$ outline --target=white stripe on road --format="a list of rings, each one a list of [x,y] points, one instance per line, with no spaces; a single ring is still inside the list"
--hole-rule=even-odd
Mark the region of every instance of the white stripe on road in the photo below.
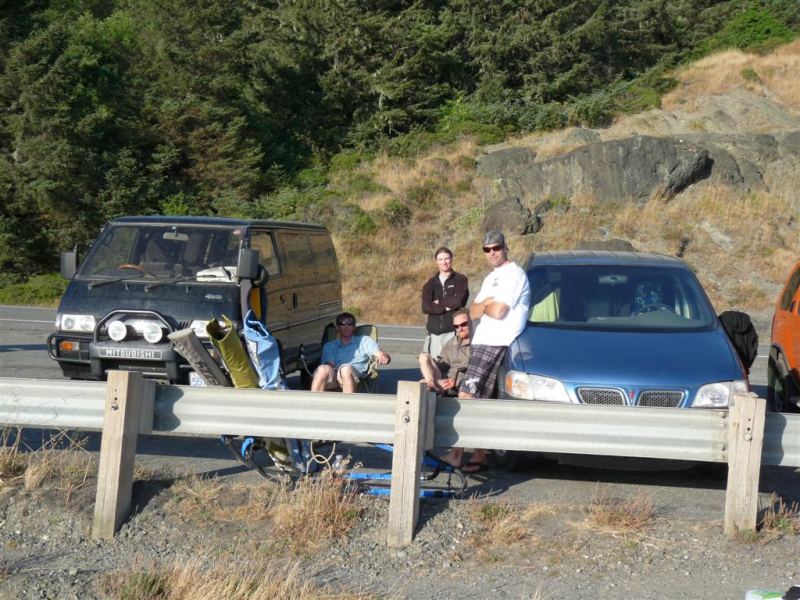
[[[34,323],[44,323],[53,324],[54,320],[39,320],[17,319],[10,319],[0,318],[0,322],[11,322]]]

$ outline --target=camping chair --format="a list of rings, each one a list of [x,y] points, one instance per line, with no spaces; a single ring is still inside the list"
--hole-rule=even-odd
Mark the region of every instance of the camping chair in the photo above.
[[[368,363],[366,376],[359,381],[358,388],[361,393],[377,393],[378,389],[378,379],[379,375],[378,364],[374,357],[371,357]],[[354,330],[354,336],[367,336],[372,337],[378,343],[378,335],[377,326],[370,324],[363,324],[357,326]],[[330,322],[326,326],[323,333],[322,345],[328,342],[333,341],[339,336],[334,322]]]

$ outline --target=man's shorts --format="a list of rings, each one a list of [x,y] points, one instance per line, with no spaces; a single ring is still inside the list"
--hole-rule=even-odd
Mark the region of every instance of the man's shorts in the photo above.
[[[493,396],[498,371],[503,360],[507,346],[499,346],[477,345],[472,344],[470,362],[466,373],[461,383],[459,390],[468,393],[477,398],[489,398]]]
[[[325,384],[325,390],[338,390],[343,388],[342,383],[343,379],[346,375],[342,371],[343,367],[348,366],[348,364],[344,364],[335,369],[331,368],[328,372]],[[352,378],[357,386],[361,378],[356,369],[352,369],[351,372]]]
[[[423,351],[431,355],[431,357],[435,357],[439,356],[445,343],[455,336],[455,332],[452,331],[441,334],[434,334],[428,333],[426,336],[423,347]]]

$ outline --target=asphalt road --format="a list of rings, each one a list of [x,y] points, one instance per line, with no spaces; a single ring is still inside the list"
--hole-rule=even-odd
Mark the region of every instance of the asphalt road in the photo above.
[[[488,474],[470,478],[469,495],[501,495],[510,500],[517,499],[527,502],[563,502],[578,498],[592,498],[598,482],[621,494],[630,494],[640,491],[651,494],[669,514],[690,518],[721,519],[725,504],[725,486],[724,469],[709,467],[675,470],[676,464],[653,460],[627,461],[623,470],[618,459],[589,458],[579,465],[538,462],[519,472],[492,471]],[[60,369],[46,354],[46,337],[53,331],[55,309],[0,306],[0,377],[61,379]],[[216,441],[207,439],[140,436],[136,463],[149,468],[176,467],[223,477],[256,478],[254,474],[240,465]],[[392,354],[393,362],[381,371],[380,393],[395,393],[397,381],[419,379],[416,356],[421,347],[424,331],[422,327],[379,325],[381,347]],[[788,502],[800,502],[800,469],[768,467],[763,469],[760,487],[764,501],[772,491],[779,494]],[[390,467],[390,455],[362,445],[342,449],[352,452],[356,460],[371,468],[385,469]],[[765,393],[767,344],[762,344],[751,375],[752,388],[762,397]],[[25,438],[33,445],[41,438],[41,431],[29,430]],[[89,450],[99,448],[99,434],[89,434]]]

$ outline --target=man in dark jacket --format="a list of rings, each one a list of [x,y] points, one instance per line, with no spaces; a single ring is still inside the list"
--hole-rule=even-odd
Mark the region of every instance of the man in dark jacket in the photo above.
[[[469,293],[467,277],[462,274],[455,272],[452,268],[452,251],[443,245],[436,250],[435,257],[439,272],[426,282],[422,290],[422,312],[428,316],[426,327],[428,333],[422,350],[432,356],[439,356],[445,342],[454,336],[453,323],[453,311],[466,308]]]

